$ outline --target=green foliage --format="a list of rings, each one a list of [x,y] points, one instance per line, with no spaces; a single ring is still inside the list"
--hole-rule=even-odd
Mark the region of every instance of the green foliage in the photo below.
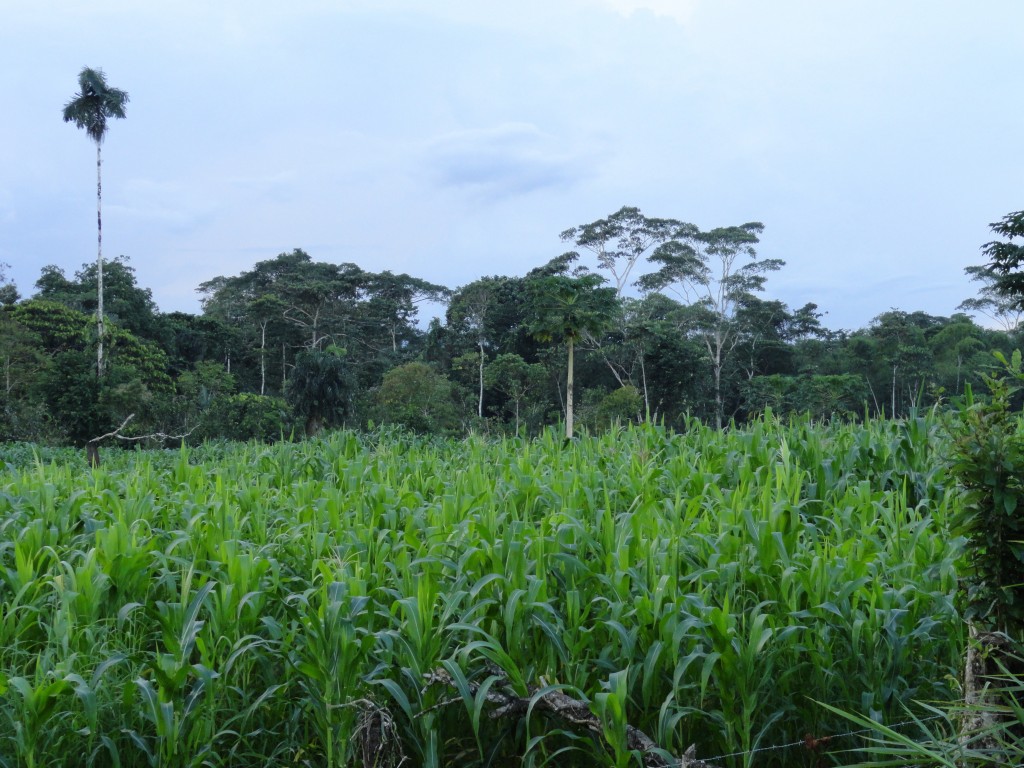
[[[584,339],[599,334],[609,326],[616,306],[616,295],[614,289],[601,287],[605,281],[601,276],[586,273],[572,276],[562,273],[533,278],[529,283],[533,309],[530,331],[538,341],[565,344],[567,349],[567,371],[565,392],[566,437],[571,439],[574,433],[573,422],[574,372],[575,368],[574,355],[575,346]],[[574,257],[568,259],[563,270]]]
[[[598,404],[595,415],[598,429],[604,429],[614,424],[625,424],[642,421],[643,398],[640,392],[632,385],[626,385],[604,396]]]
[[[79,310],[72,309],[58,302],[33,299],[5,309],[4,315],[37,337],[42,351],[48,354],[54,354],[71,349],[81,349],[86,342],[91,329],[91,322],[89,317]]]
[[[577,343],[589,335],[600,333],[608,324],[615,299],[614,289],[601,287],[605,280],[597,274],[585,274],[580,276],[557,275],[534,279],[530,284],[535,312],[530,328],[531,332],[538,340],[560,344],[570,344]]]
[[[642,214],[638,208],[624,206],[616,212],[602,219],[563,231],[560,236],[563,241],[573,242],[576,246],[590,251],[596,256],[599,268],[607,270],[612,276],[617,294],[621,294],[628,283],[629,276],[639,259],[651,249],[671,238],[681,224],[676,220],[651,218]]]
[[[151,290],[137,286],[134,269],[126,256],[120,256],[104,262],[103,271],[105,317],[140,338],[153,339],[158,335],[158,318]],[[97,310],[98,294],[98,271],[96,263],[87,263],[76,273],[73,281],[66,278],[62,270],[52,265],[45,267],[36,283],[37,292],[34,300],[53,301],[90,315]]]
[[[63,112],[64,122],[74,122],[77,127],[85,130],[91,139],[98,144],[102,143],[107,130],[107,121],[112,118],[125,119],[125,106],[129,100],[128,92],[108,86],[103,71],[84,67],[78,76],[79,90],[65,106]]]
[[[210,439],[221,439],[241,441],[254,440],[265,442],[274,442],[289,434],[290,412],[287,404],[282,398],[246,393],[220,395],[213,398],[208,407],[198,418],[198,428],[192,436],[193,440]]]
[[[0,307],[11,305],[19,301],[20,295],[16,287],[13,282],[9,282],[6,274],[6,270],[10,269],[10,265],[0,261]]]
[[[58,434],[76,444],[81,444],[113,430],[131,414],[136,416],[127,434],[143,434],[155,428],[171,398],[172,384],[165,372],[166,360],[161,351],[153,345],[140,342],[129,334],[115,327],[110,329],[110,347],[112,354],[103,380],[97,378],[92,351],[88,348],[65,350],[54,355],[51,368],[40,387],[52,425]]]
[[[545,386],[547,375],[542,365],[528,363],[518,355],[506,353],[499,355],[485,367],[485,382],[488,388],[495,390],[506,397],[505,409],[513,414],[516,434],[519,433],[523,411],[534,411],[525,402],[530,395],[535,396]]]
[[[286,389],[286,397],[295,415],[303,419],[306,436],[314,436],[323,428],[331,428],[341,425],[351,413],[355,382],[346,364],[343,351],[331,348],[325,351],[309,350],[298,355]]]
[[[746,382],[743,388],[744,409],[747,414],[759,414],[769,407],[775,415],[805,414],[816,420],[835,418],[855,418],[863,414],[868,392],[863,376],[851,374],[841,375],[757,376]]]
[[[451,434],[460,431],[459,412],[454,399],[456,393],[452,383],[444,376],[425,363],[413,362],[394,368],[386,374],[376,394],[377,414],[381,423],[399,425],[415,432],[435,434]]]
[[[946,477],[935,419],[924,415],[920,424],[825,425],[763,419],[724,434],[691,421],[682,435],[645,425],[582,437],[567,448],[559,435],[442,441],[391,429],[364,436],[342,430],[302,443],[204,445],[173,450],[109,452],[102,466],[84,474],[77,454],[18,446],[0,446],[0,690],[0,760],[37,766],[180,765],[352,765],[375,733],[415,765],[561,765],[567,767],[637,765],[625,737],[637,727],[677,757],[692,743],[706,757],[850,729],[815,699],[888,723],[929,714],[913,701],[951,702],[964,638],[954,599],[964,542],[948,531],[961,497]],[[601,732],[577,732],[543,712],[540,696],[557,689],[580,700],[601,721]],[[734,758],[725,765],[771,768],[801,764],[803,747]],[[492,719],[487,693],[502,689],[533,698],[530,710]]]
[[[1024,656],[1009,651],[993,664],[993,673],[984,680],[985,695],[980,703],[956,702],[947,706],[923,705],[920,714],[907,710],[903,728],[894,728],[858,714],[845,712],[822,701],[823,707],[848,719],[854,727],[870,734],[860,752],[868,758],[857,762],[853,768],[881,768],[885,766],[924,766],[928,768],[986,768],[1024,765],[1024,674]],[[986,724],[977,729],[966,729],[964,724],[972,721]]]
[[[969,388],[954,428],[952,473],[968,493],[961,514],[956,521],[957,530],[968,539],[967,557],[969,565],[964,577],[966,592],[966,615],[995,630],[1006,632],[1017,638],[1024,637],[1024,521],[1024,418],[1011,408],[1011,401],[1024,380],[1021,353],[1017,350],[1010,359],[997,355],[1005,370],[984,377],[990,393],[988,400],[975,400]]]
[[[1020,270],[1024,260],[1024,246],[1018,241],[1024,237],[1024,211],[1018,211],[1005,215],[1000,221],[989,224],[992,231],[1002,239],[984,244],[982,251],[989,260],[984,270],[994,278],[995,291],[1010,301],[1015,308],[1024,309],[1024,273]]]
[[[692,302],[684,316],[686,321],[680,330],[701,340],[706,350],[713,380],[714,416],[716,426],[720,428],[724,425],[727,388],[725,376],[731,357],[744,330],[741,310],[745,303],[749,305],[755,293],[763,290],[768,273],[780,269],[784,262],[778,259],[757,259],[755,246],[764,227],[760,222],[750,222],[743,225],[717,228],[705,232],[691,224],[679,224],[668,241],[658,246],[648,259],[658,267],[656,271],[642,277],[637,283],[645,290],[671,291]],[[749,260],[736,263],[744,257]]]

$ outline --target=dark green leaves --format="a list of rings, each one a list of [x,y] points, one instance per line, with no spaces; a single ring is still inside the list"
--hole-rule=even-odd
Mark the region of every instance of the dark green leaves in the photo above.
[[[1024,515],[1019,514],[1024,500],[1024,428],[1020,414],[1011,411],[1011,402],[1024,378],[1020,352],[1016,351],[1010,361],[997,354],[1005,369],[1002,374],[984,376],[991,395],[988,401],[975,400],[969,390],[960,414],[960,422],[954,431],[954,474],[967,492],[966,502],[956,522],[959,532],[968,538],[969,571],[964,579],[968,618],[980,619],[988,626],[999,631],[1018,633],[1024,628],[1024,543]]]
[[[65,122],[74,122],[76,127],[85,129],[87,133],[97,144],[102,143],[107,130],[107,119],[112,118],[124,119],[126,115],[125,106],[129,100],[128,92],[107,86],[106,77],[102,70],[83,68],[79,75],[79,91],[63,108],[63,118]]]

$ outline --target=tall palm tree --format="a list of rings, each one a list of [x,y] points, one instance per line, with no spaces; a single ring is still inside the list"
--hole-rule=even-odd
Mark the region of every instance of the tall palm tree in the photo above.
[[[108,86],[103,71],[84,67],[78,76],[79,90],[63,109],[64,122],[74,122],[78,128],[84,128],[89,136],[96,143],[97,159],[97,217],[98,239],[97,273],[98,291],[97,326],[98,345],[97,356],[97,376],[102,377],[104,370],[104,311],[101,204],[102,198],[101,167],[101,145],[106,134],[108,118],[125,119],[125,106],[129,100],[128,92]]]

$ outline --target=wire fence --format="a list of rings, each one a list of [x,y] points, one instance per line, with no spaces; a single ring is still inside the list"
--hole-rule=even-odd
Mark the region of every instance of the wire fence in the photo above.
[[[718,766],[724,761],[765,753],[779,751],[801,747],[813,754],[823,754],[824,748],[847,738],[877,733],[877,729],[871,728],[864,728],[845,732],[818,737],[809,735],[798,741],[724,754],[712,757],[700,757],[699,762],[711,766]],[[884,726],[891,730],[895,730],[921,724],[940,719],[948,719],[943,713],[910,720]],[[964,702],[955,702],[955,706]]]

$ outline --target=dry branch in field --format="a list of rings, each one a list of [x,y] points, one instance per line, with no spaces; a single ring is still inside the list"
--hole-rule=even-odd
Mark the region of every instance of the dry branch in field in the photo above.
[[[86,444],[86,454],[87,462],[92,468],[100,465],[99,444],[109,438],[114,438],[128,442],[133,442],[149,440],[158,440],[162,442],[170,440],[182,440],[192,434],[196,427],[181,435],[170,435],[160,432],[137,436],[125,436],[120,433],[134,418],[136,414],[132,413],[127,416],[120,426],[111,432],[91,439]]]
[[[594,715],[587,703],[572,697],[559,690],[546,690],[542,687],[529,686],[527,696],[519,696],[511,687],[508,680],[496,667],[492,672],[502,679],[486,691],[485,701],[489,705],[488,716],[492,719],[525,716],[531,709],[542,712],[574,730],[588,732],[604,743],[604,728],[598,717]],[[641,753],[643,764],[649,768],[719,768],[695,758],[695,747],[691,746],[681,759],[668,758],[653,740],[642,731],[632,726],[626,725],[627,748]],[[448,672],[441,668],[425,675],[427,685],[441,685],[457,690],[457,685]],[[470,682],[470,690],[475,696],[479,689],[478,685]]]

